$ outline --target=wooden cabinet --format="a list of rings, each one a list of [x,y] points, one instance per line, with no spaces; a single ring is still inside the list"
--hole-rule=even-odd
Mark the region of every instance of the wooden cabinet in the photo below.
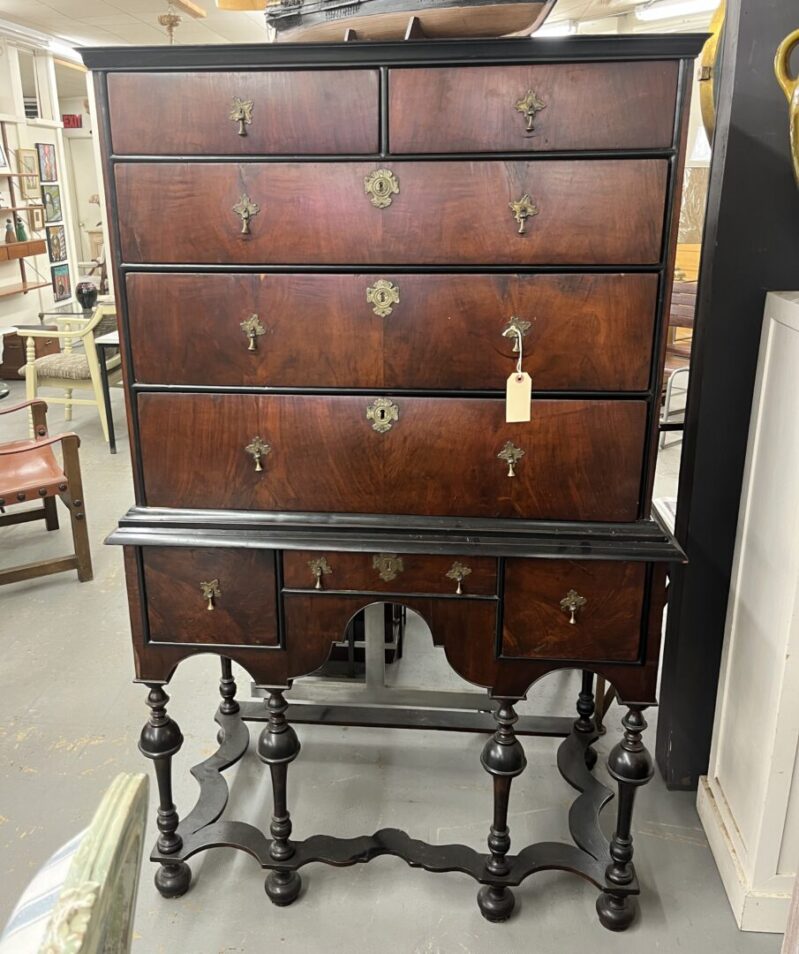
[[[630,925],[637,884],[629,858],[633,792],[652,772],[642,740],[644,708],[655,703],[666,567],[683,552],[650,513],[691,64],[702,37],[672,37],[381,43],[91,51],[110,199],[130,415],[136,503],[111,539],[124,546],[136,674],[148,687],[152,716],[142,734],[141,750],[159,766],[158,889],[172,897],[189,887],[188,857],[215,844],[242,847],[269,870],[266,893],[279,906],[298,898],[301,867],[314,860],[344,866],[390,852],[428,870],[466,872],[482,884],[477,904],[489,920],[504,920],[514,907],[510,885],[541,869],[571,869],[599,888],[599,920],[614,931]],[[382,601],[419,613],[456,674],[493,696],[496,730],[483,748],[482,767],[492,776],[495,801],[488,856],[461,846],[429,846],[391,828],[353,840],[324,836],[292,841],[285,773],[300,749],[284,694],[297,677],[319,672],[355,616]],[[513,707],[548,672],[582,668],[582,689],[557,762],[567,781],[583,793],[569,818],[574,845],[543,844],[511,856],[506,825],[511,779],[525,768]],[[210,651],[222,656],[220,750],[195,771],[203,786],[200,803],[183,825],[173,805],[168,763],[180,743],[162,687],[185,657]],[[275,783],[271,840],[253,826],[224,821],[220,770],[244,754],[248,738],[241,720],[267,720],[256,746]],[[624,747],[612,749],[608,768],[621,793],[612,843],[596,821],[610,793],[588,772],[594,761],[593,673],[608,679],[627,708]],[[506,385],[519,370],[532,376],[529,420],[507,422]],[[269,695],[267,709],[237,700],[231,661],[238,662]],[[334,707],[312,717],[341,724],[354,718]],[[417,708],[414,725],[429,727],[436,719]]]
[[[0,379],[11,380],[20,380],[19,372],[26,365],[26,339],[15,331],[3,335],[2,363],[0,363]],[[57,338],[36,338],[34,341],[36,358],[60,352],[60,346]]]

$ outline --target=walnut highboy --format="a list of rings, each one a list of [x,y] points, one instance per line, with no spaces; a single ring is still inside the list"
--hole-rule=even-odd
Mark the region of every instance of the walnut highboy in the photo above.
[[[88,50],[100,115],[130,418],[136,501],[111,540],[124,546],[137,679],[148,687],[150,712],[140,749],[155,765],[159,794],[156,886],[175,897],[190,887],[189,856],[218,844],[244,848],[269,870],[266,893],[279,906],[298,898],[301,867],[313,861],[345,866],[390,852],[431,871],[461,871],[479,881],[479,908],[488,920],[503,921],[514,909],[513,886],[538,869],[575,871],[597,887],[599,920],[616,931],[629,925],[638,888],[632,863],[631,819],[634,793],[653,773],[642,739],[645,707],[654,704],[666,568],[682,551],[649,513],[692,60],[701,36],[648,37]],[[393,828],[351,840],[328,835],[294,841],[285,783],[301,743],[285,712],[292,680],[321,666],[353,615],[377,599],[404,604],[421,613],[454,670],[495,699],[496,731],[483,748],[482,765],[493,781],[494,812],[485,855],[462,846],[430,847]],[[507,816],[512,779],[526,768],[513,706],[541,676],[560,667],[584,671],[576,722],[557,755],[560,772],[581,793],[569,817],[574,844],[542,844],[511,855]],[[171,761],[183,739],[166,709],[165,686],[181,659],[208,650],[222,657],[219,751],[196,771],[202,783],[198,805],[181,819],[171,799]],[[275,799],[271,831],[221,819],[227,798],[221,771],[245,754],[249,721],[264,721],[257,754],[270,769]],[[613,839],[603,837],[597,815],[610,794],[594,777],[593,672],[608,678],[627,707],[623,738],[608,760],[620,794]],[[533,379],[530,422],[506,423],[504,387],[519,364]],[[231,659],[269,691],[267,704],[237,701]]]

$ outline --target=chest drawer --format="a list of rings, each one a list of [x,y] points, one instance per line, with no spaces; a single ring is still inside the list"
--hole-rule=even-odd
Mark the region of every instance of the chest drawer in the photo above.
[[[668,162],[656,159],[628,160],[555,160],[347,163],[122,163],[115,165],[122,257],[128,263],[354,264],[656,264],[661,256]],[[377,208],[365,186],[382,169],[392,173],[398,191],[387,195],[391,203]],[[532,213],[527,218],[510,206],[518,201]],[[385,202],[378,183],[376,201]]]
[[[678,69],[676,62],[543,64],[499,67],[458,67],[391,69],[389,83],[390,148],[393,153],[414,153],[669,148],[672,144]]]
[[[217,548],[144,547],[142,553],[150,641],[158,643],[172,642],[223,645],[278,645],[274,552],[265,550]]]
[[[377,70],[285,71],[265,71],[212,72],[109,73],[108,77],[112,149],[116,154],[161,155],[367,154],[379,151],[378,77]]]
[[[267,275],[134,273],[127,276],[128,311],[136,381],[157,384],[228,386],[471,389],[501,389],[515,364],[514,341],[502,335],[513,316],[526,323],[523,344],[524,365],[539,390],[645,390],[648,386],[658,277],[653,274],[601,275],[555,275],[271,274]]]
[[[639,562],[512,559],[506,562],[502,652],[505,657],[588,660],[634,661],[639,658],[642,634],[645,630],[644,607],[647,565]]]
[[[283,555],[283,580],[285,588],[370,592],[400,594],[410,593],[454,595],[495,595],[497,587],[497,564],[494,558],[384,553],[367,553],[299,551],[285,551]]]
[[[580,520],[633,520],[637,517],[646,413],[645,401],[535,400],[530,424],[506,424],[504,400],[272,395],[199,395],[146,393],[139,396],[138,405],[146,504],[152,506],[224,509],[510,517]]]

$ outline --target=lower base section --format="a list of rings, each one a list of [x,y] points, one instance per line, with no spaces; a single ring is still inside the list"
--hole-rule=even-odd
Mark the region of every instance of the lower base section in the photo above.
[[[616,932],[624,931],[632,924],[636,913],[636,905],[634,899],[626,896],[621,897],[604,893],[599,895],[596,904],[596,908],[601,924],[609,930]]]
[[[187,892],[190,886],[192,876],[190,867],[185,862],[169,863],[162,862],[155,875],[154,881],[157,889],[164,898],[178,898]]]

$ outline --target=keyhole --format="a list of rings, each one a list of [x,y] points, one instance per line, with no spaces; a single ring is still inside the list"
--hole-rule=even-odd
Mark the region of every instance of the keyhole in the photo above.
[[[384,422],[386,419],[386,413],[385,409],[380,408],[378,412],[378,417],[381,422]]]

